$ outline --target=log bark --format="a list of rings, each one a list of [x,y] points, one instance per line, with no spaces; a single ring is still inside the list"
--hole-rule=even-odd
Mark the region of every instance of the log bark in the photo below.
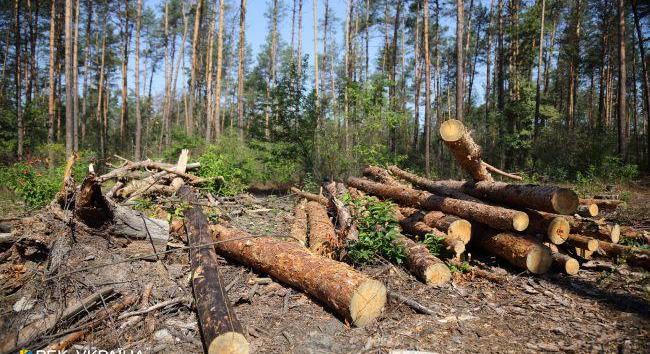
[[[389,186],[358,178],[352,177],[347,182],[352,186],[381,197],[391,199],[398,203],[417,208],[428,210],[438,210],[447,213],[453,214],[469,220],[483,223],[495,229],[506,230],[522,231],[527,228],[529,221],[526,213],[509,209],[466,201],[450,198],[440,197],[424,191],[419,191],[411,189],[393,186]]]
[[[551,250],[551,254],[553,259],[553,264],[557,269],[561,269],[562,271],[569,275],[573,275],[577,274],[580,268],[578,261],[574,258],[568,255],[561,252],[557,247],[557,246],[551,243],[545,244]]]
[[[564,243],[568,238],[570,231],[570,225],[566,218],[561,216],[548,213],[541,212],[529,209],[525,211],[529,217],[530,223],[527,231],[543,235],[554,244],[558,245]]]
[[[318,195],[307,192],[305,192],[297,188],[293,187],[291,187],[290,191],[295,194],[302,198],[304,198],[308,200],[309,201],[314,201],[326,206],[328,206],[329,202],[327,198],[321,195]]]
[[[420,280],[424,282],[428,285],[434,286],[443,284],[447,282],[451,279],[451,273],[448,267],[439,259],[430,253],[427,247],[408,238],[401,235],[393,242],[403,246],[406,251],[406,258],[405,267]]]
[[[362,327],[373,321],[381,312],[386,302],[386,287],[380,282],[370,278],[345,264],[314,254],[297,243],[287,242],[269,237],[253,237],[242,231],[216,225],[212,227],[213,237],[219,242],[216,246],[219,252],[226,257],[251,267],[260,272],[267,274],[276,280],[300,290],[319,300],[325,305],[358,327]]]
[[[510,184],[502,182],[491,182],[485,181],[476,183],[448,180],[444,181],[429,181],[429,185],[437,187],[444,187],[458,191],[479,199],[515,207],[532,209],[560,214],[569,215],[574,213],[578,205],[578,197],[572,190],[565,188],[553,186],[545,186],[529,184]]]
[[[606,242],[599,242],[599,249],[604,252],[606,256],[615,257],[633,266],[640,267],[650,271],[650,251],[638,248],[638,247],[627,246]]]
[[[599,209],[598,204],[592,203],[588,203],[590,204],[580,204],[575,212],[579,215],[583,217],[594,217],[598,215],[599,213]]]
[[[400,178],[412,183],[414,187],[427,191],[440,196],[479,203],[485,203],[481,200],[471,196],[461,191],[441,185],[434,181],[416,175],[400,169],[396,166],[389,166],[389,171]]]
[[[453,215],[447,214],[437,211],[431,211],[425,213],[422,218],[421,221],[427,225],[447,233],[448,236],[461,240],[465,244],[469,243],[471,236],[471,223],[464,219],[459,218]],[[419,212],[419,210],[412,208],[402,207],[398,209],[405,217],[409,217],[414,214]]]
[[[205,353],[249,353],[249,344],[243,334],[243,329],[239,322],[227,295],[220,272],[216,253],[213,246],[208,247],[190,248],[190,256],[192,280],[192,284],[196,307]],[[189,186],[183,186],[180,190],[180,195],[183,200],[194,205],[191,209],[187,210],[184,215],[189,246],[205,245],[213,242],[210,234],[208,221],[198,205],[198,199]]]
[[[367,166],[362,172],[365,177],[369,178],[381,183],[388,185],[398,186],[403,185],[395,179],[387,170],[376,166]]]
[[[577,248],[583,249],[592,252],[598,249],[599,245],[599,241],[595,239],[581,235],[575,234],[570,234],[568,237],[568,243],[572,245]]]
[[[583,199],[579,199],[580,204],[584,204],[586,205],[593,204],[597,205],[599,209],[608,210],[613,210],[617,209],[619,205],[625,205],[625,202],[621,200],[611,199],[599,199],[591,198]]]
[[[567,221],[570,223],[572,233],[578,234],[613,243],[618,243],[620,239],[620,226],[617,224],[609,225],[602,222],[589,219],[580,219],[576,217],[567,217]]]
[[[548,248],[544,246],[534,238],[527,235],[521,235],[487,229],[475,233],[477,242],[483,249],[492,254],[504,259],[514,266],[524,269],[536,274],[542,274],[548,271],[552,263],[552,257]]]
[[[313,201],[309,201],[306,205],[307,218],[309,225],[309,237],[308,241],[309,249],[315,253],[321,255],[331,258],[338,250],[340,243],[337,237],[332,223],[327,214],[326,208],[320,203]]]
[[[296,205],[294,209],[294,218],[290,233],[291,238],[288,240],[298,242],[305,246],[307,245],[307,228],[308,230],[307,216],[305,211],[306,201],[305,199],[301,199]]]
[[[353,222],[350,212],[343,202],[340,199],[343,195],[337,191],[337,187],[335,182],[324,183],[324,188],[329,201],[329,205],[333,205],[336,212],[336,229],[339,241],[342,242],[353,242],[358,240],[359,235],[356,226]]]
[[[492,177],[483,163],[481,157],[481,149],[479,145],[475,143],[469,132],[466,129],[464,125],[460,120],[451,119],[444,122],[440,125],[440,134],[444,142],[450,150],[464,171],[471,175],[474,181],[493,181]],[[462,97],[459,99],[462,101]]]
[[[446,250],[456,258],[459,258],[465,251],[465,244],[462,240],[450,236],[444,233],[439,230],[429,226],[422,222],[423,213],[417,213],[409,217],[405,217],[398,212],[397,211],[396,216],[402,230],[407,233],[418,236],[423,237],[428,234],[434,235],[436,237],[441,238]]]

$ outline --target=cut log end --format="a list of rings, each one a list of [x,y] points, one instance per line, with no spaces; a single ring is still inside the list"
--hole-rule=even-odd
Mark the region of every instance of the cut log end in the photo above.
[[[547,230],[547,235],[550,241],[554,244],[558,245],[564,243],[567,239],[569,235],[570,231],[570,224],[565,218],[561,217],[555,217],[550,223]]]
[[[576,259],[570,258],[572,259],[569,259],[565,262],[564,267],[565,272],[569,275],[574,275],[578,273],[580,267],[579,263]]]
[[[450,237],[455,238],[461,240],[465,245],[469,242],[471,238],[471,224],[468,220],[460,219],[451,223],[448,228],[447,233]]]
[[[349,308],[350,313],[350,317],[355,325],[358,327],[363,327],[370,322],[379,316],[386,302],[387,296],[387,291],[385,286],[380,282],[372,278],[361,283],[355,291],[351,299]]]
[[[614,224],[611,229],[610,238],[612,243],[618,243],[620,240],[620,235],[621,233],[619,224]]]
[[[425,281],[427,285],[436,286],[446,283],[451,279],[451,273],[449,269],[445,264],[439,263],[440,264],[435,264],[431,266],[426,270],[425,275]]]
[[[465,127],[461,121],[455,119],[451,119],[442,123],[440,127],[440,134],[443,140],[449,142],[453,142],[457,141],[462,138],[466,131]]]
[[[580,205],[577,210],[579,215],[589,217],[596,217],[599,213],[599,208],[597,204],[593,203],[591,203],[584,205]]]
[[[541,274],[546,273],[552,264],[553,260],[551,254],[547,248],[543,247],[536,247],[531,249],[527,256],[526,261],[526,266],[529,271],[535,274]]]
[[[587,242],[587,246],[586,250],[594,252],[595,251],[599,248],[599,244],[598,240],[594,239],[589,239],[588,244]]]
[[[449,252],[453,254],[456,258],[460,258],[460,256],[464,253],[466,249],[465,245],[462,240],[456,239],[448,239],[444,241],[447,243],[447,248]]]
[[[513,218],[512,223],[514,230],[519,231],[523,231],[528,227],[529,223],[529,216],[524,212],[517,212]]]
[[[236,332],[227,332],[216,337],[210,344],[208,350],[208,354],[249,354],[249,344],[245,337],[241,334]]]
[[[565,188],[561,188],[554,192],[552,196],[551,203],[555,211],[560,214],[569,215],[573,214],[577,210],[579,203],[579,199],[577,195],[574,191]]]

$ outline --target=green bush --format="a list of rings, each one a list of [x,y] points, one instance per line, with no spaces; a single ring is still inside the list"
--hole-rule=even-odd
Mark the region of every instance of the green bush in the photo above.
[[[378,257],[382,257],[399,264],[403,263],[406,257],[406,252],[403,246],[394,242],[400,233],[398,223],[394,214],[394,206],[391,202],[381,201],[374,197],[368,197],[353,199],[346,195],[343,200],[350,206],[353,219],[358,228],[359,234],[359,239],[347,246],[348,256],[353,263],[358,264],[374,263]]]

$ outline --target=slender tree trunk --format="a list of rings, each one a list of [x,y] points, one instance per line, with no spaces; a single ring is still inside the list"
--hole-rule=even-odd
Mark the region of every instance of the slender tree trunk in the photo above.
[[[100,152],[104,157],[104,132],[102,126],[102,109],[104,89],[104,74],[106,51],[106,22],[107,18],[106,14],[104,17],[102,33],[103,34],[101,51],[100,68],[99,78],[98,85],[98,94],[96,114],[96,119],[98,130],[97,135],[100,142]]]
[[[84,50],[84,63],[83,94],[81,117],[81,143],[85,142],[86,131],[87,117],[88,85],[88,81],[90,66],[90,61],[89,57],[90,49],[90,40],[92,16],[92,4],[91,0],[87,0],[87,7],[88,15],[87,13],[86,32],[86,46]]]
[[[298,80],[299,82],[302,72],[302,16],[303,13],[302,8],[303,4],[303,0],[298,0],[298,43],[297,56],[298,66],[297,70]]]
[[[498,27],[497,50],[497,106],[499,111],[502,112],[504,108],[505,104],[504,69],[504,57],[503,50],[504,52],[503,41],[504,34],[503,27],[503,0],[498,0]]]
[[[73,57],[73,33],[72,12],[73,0],[66,0],[65,17],[65,69],[66,101],[66,116],[65,120],[66,128],[66,157],[70,157],[73,152],[73,90],[74,86],[73,81],[72,63]]]
[[[463,0],[456,0],[456,7],[457,11],[456,22],[456,110],[455,115],[456,119],[462,121],[463,119],[463,104],[464,96],[463,92],[464,88],[464,76],[463,71],[464,67],[463,52],[463,35],[464,7]]]
[[[158,153],[162,152],[162,145],[167,143],[167,139],[170,129],[170,103],[171,83],[173,67],[173,61],[169,57],[170,53],[169,44],[169,33],[168,26],[169,28],[168,12],[169,2],[165,0],[164,15],[164,24],[165,46],[164,60],[165,74],[165,92],[163,102],[162,125],[158,149]]]
[[[79,149],[79,113],[78,115],[79,108],[78,79],[78,52],[79,30],[79,20],[80,0],[75,0],[76,3],[74,28],[73,59],[73,103],[73,149],[76,153]]]
[[[632,0],[632,4],[633,14],[637,36],[641,61],[642,73],[643,103],[646,120],[646,135],[648,156],[646,156],[647,170],[650,170],[650,84],[648,76],[648,63],[645,50],[644,41],[644,37],[639,18],[637,6],[637,0]]]
[[[199,34],[202,14],[203,0],[198,0],[195,14],[194,29],[192,43],[192,61],[190,71],[190,86],[188,91],[189,97],[189,104],[188,111],[186,115],[186,132],[189,136],[193,135],[194,123],[194,106],[196,91],[196,69],[198,65],[198,58]]]
[[[213,84],[212,86],[213,71],[214,38],[216,33],[217,19],[216,10],[214,16],[208,39],[207,61],[206,78],[206,98],[205,102],[206,108],[206,129],[205,140],[208,144],[212,139],[212,130],[213,120],[212,116],[214,112],[213,109]]]
[[[478,58],[481,27],[481,23],[477,21],[476,34],[476,39],[475,48],[472,61],[469,64],[469,78],[467,90],[467,101],[466,114],[470,115],[472,108],[472,94],[475,74],[475,70]]]
[[[246,0],[241,0],[240,6],[239,37],[239,53],[238,76],[238,96],[237,103],[238,121],[239,137],[243,142],[244,134],[244,59],[246,43],[245,42],[245,27],[246,5]]]
[[[627,136],[626,117],[627,113],[626,102],[626,86],[627,82],[625,42],[626,38],[625,31],[625,0],[618,0],[618,17],[619,53],[618,104],[618,152],[622,160],[627,162]]]
[[[173,108],[174,103],[176,103],[177,87],[178,76],[181,68],[181,61],[184,67],[184,51],[187,39],[187,35],[189,26],[189,20],[183,5],[183,21],[184,27],[182,39],[178,56],[176,59],[175,69],[173,73],[172,91],[171,92],[169,109],[170,111],[170,116]],[[167,145],[171,144],[171,130],[167,136]],[[178,126],[180,114],[176,113],[176,123]],[[175,49],[173,49],[172,59],[174,59]],[[170,128],[171,126],[171,120],[170,122]]]
[[[267,81],[266,90],[265,124],[265,128],[264,132],[266,141],[270,139],[270,121],[271,99],[270,95],[271,87],[276,82],[276,55],[278,18],[278,0],[274,0],[273,4],[272,21],[271,42],[269,66],[269,70],[270,76]]]
[[[486,53],[486,74],[485,79],[486,83],[485,90],[485,112],[484,131],[487,139],[488,131],[489,120],[490,104],[491,76],[490,72],[491,70],[492,46],[492,28],[493,10],[494,0],[490,0],[490,4],[488,24],[487,34]]]
[[[420,14],[419,3],[416,12],[415,34],[414,43],[414,70],[415,68],[414,81],[415,90],[414,99],[414,120],[413,149],[416,153],[419,151],[419,129],[420,107],[420,102],[421,80],[422,79],[420,63],[420,46],[419,48],[420,40]]]
[[[539,132],[539,128],[541,120],[540,117],[541,86],[542,74],[542,57],[543,53],[544,33],[545,6],[545,0],[541,0],[541,9],[540,32],[539,42],[538,61],[537,73],[536,90],[535,108],[534,125],[534,139],[537,139]]]
[[[219,26],[217,50],[217,63],[216,84],[215,103],[215,107],[213,116],[215,128],[215,136],[219,138],[221,131],[220,115],[221,97],[222,74],[223,56],[223,30],[225,26],[224,19],[224,0],[219,0]]]
[[[20,12],[20,0],[15,0],[14,7],[14,23],[15,27],[14,31],[15,53],[15,86],[16,108],[17,134],[18,138],[17,143],[17,155],[18,159],[23,159],[24,132],[24,125],[22,113],[22,87],[21,83],[22,79],[21,72],[20,56],[21,50],[21,35]]]
[[[318,44],[317,46],[318,40],[318,17],[317,13],[318,5],[318,0],[313,0],[313,20],[314,42],[314,77],[315,83],[314,85],[317,104],[318,107],[319,93],[319,65]],[[320,118],[317,119],[320,121]]]
[[[142,149],[141,143],[142,137],[142,121],[140,107],[140,96],[139,77],[140,45],[140,40],[142,9],[142,0],[138,0],[137,6],[136,31],[135,54],[134,82],[135,84],[135,107],[136,122],[135,143],[135,161],[141,161]]]
[[[430,79],[431,72],[430,67],[429,42],[429,17],[428,0],[424,0],[423,9],[424,7],[424,44],[425,66],[425,119],[424,126],[425,148],[425,174],[428,178],[430,174],[430,146],[431,138],[430,134],[431,128],[430,103],[431,94]]]
[[[129,0],[124,0],[124,26],[122,30],[123,44],[122,62],[121,66],[122,70],[122,100],[120,124],[120,142],[123,147],[125,143],[128,120],[128,89],[127,85],[128,81],[127,77],[128,71],[128,53],[130,33],[129,32],[129,13],[128,15]]]
[[[55,90],[56,90],[55,83],[55,59],[56,49],[55,45],[56,21],[56,0],[51,0],[51,12],[50,27],[49,46],[50,50],[49,57],[49,86],[48,109],[48,145],[54,144],[54,129],[56,109]],[[54,168],[54,153],[51,145],[48,149],[48,163],[50,168]]]

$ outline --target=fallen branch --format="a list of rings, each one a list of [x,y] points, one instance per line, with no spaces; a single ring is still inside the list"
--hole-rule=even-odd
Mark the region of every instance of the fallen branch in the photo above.
[[[313,201],[321,204],[327,206],[329,202],[328,202],[327,198],[321,195],[318,195],[307,192],[305,192],[297,188],[291,186],[290,191],[293,193],[299,196],[299,197],[307,199],[309,201]]]
[[[520,181],[524,178],[516,174],[506,172],[495,167],[491,165],[484,161],[482,161],[482,162],[486,169],[490,172],[495,173],[508,178]]]
[[[433,315],[437,314],[434,311],[414,300],[405,296],[400,294],[393,291],[388,291],[388,298],[393,302],[404,304],[410,307],[419,313],[433,316]]]

